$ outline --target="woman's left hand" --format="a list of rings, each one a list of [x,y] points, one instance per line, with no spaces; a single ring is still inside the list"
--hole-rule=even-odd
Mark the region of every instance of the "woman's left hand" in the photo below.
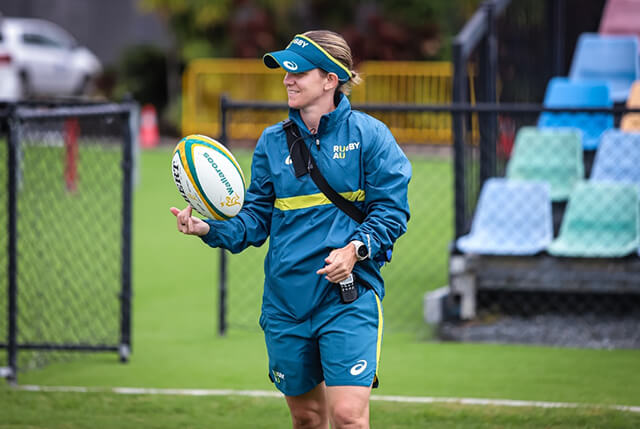
[[[325,258],[325,267],[317,271],[317,274],[322,275],[324,274],[326,279],[330,282],[337,283],[347,278],[352,271],[357,259],[355,246],[350,242],[348,245],[342,248],[331,251],[327,258]]]

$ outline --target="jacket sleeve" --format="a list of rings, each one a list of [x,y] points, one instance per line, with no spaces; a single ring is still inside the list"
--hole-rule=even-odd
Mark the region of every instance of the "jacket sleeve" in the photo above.
[[[257,144],[253,157],[251,171],[251,183],[245,195],[245,202],[238,215],[226,221],[210,220],[205,220],[210,226],[210,232],[200,238],[211,247],[223,247],[236,254],[251,245],[256,246],[262,245],[269,235],[273,208],[275,197],[266,151],[266,139],[263,133]]]
[[[350,240],[359,240],[369,247],[370,254],[372,258],[380,252],[390,248],[393,244],[406,230],[410,214],[408,200],[408,187],[412,171],[410,162],[402,151],[389,130],[384,124],[378,122],[373,144],[367,146],[363,145],[363,153],[366,218],[353,235]]]

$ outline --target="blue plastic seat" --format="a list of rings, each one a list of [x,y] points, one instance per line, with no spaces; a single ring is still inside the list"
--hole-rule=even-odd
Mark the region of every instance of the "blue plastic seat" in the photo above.
[[[632,133],[618,130],[609,130],[603,134],[601,142],[596,153],[590,179],[592,181],[602,182],[605,181],[626,183],[636,185],[640,190],[640,133],[636,132]]]
[[[486,181],[482,189],[473,220],[470,234],[460,237],[457,241],[457,248],[466,253],[502,255],[532,255],[544,250],[551,243],[553,234],[551,211],[550,188],[548,183],[512,180],[501,178],[493,178]]]
[[[544,107],[563,108],[597,107],[608,108],[613,107],[613,103],[609,95],[609,89],[605,82],[591,81],[572,81],[567,78],[555,77],[550,80],[545,94]],[[538,127],[544,128],[571,127],[580,129],[583,133],[583,148],[589,150],[597,149],[602,133],[608,129],[613,128],[614,124],[613,116],[608,113],[568,113],[543,112],[538,121]]]
[[[610,89],[610,96],[614,102],[623,102],[627,99],[632,82],[640,77],[640,67],[638,53],[638,38],[634,35],[619,36],[601,35],[593,33],[583,33],[579,39],[574,54],[569,75],[571,80],[594,80],[605,81]]]

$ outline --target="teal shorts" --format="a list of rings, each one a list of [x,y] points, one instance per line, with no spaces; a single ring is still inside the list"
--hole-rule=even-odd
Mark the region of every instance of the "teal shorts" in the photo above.
[[[264,331],[269,360],[269,377],[283,394],[290,396],[297,396],[306,393],[323,381],[329,386],[377,386],[377,373],[382,341],[383,317],[381,301],[373,290],[359,285],[359,298],[352,303],[344,304],[340,302],[337,287],[333,288],[324,304],[316,310],[307,320],[300,322],[280,319],[263,313],[260,318],[260,325]]]

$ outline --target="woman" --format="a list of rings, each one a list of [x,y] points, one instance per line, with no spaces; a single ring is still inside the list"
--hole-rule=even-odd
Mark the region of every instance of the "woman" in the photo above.
[[[333,427],[369,427],[369,398],[372,386],[376,385],[382,335],[382,299],[384,295],[384,286],[377,260],[405,232],[409,214],[407,189],[412,167],[385,125],[362,112],[352,111],[346,95],[360,80],[353,68],[350,48],[341,36],[329,31],[311,31],[295,37],[285,50],[266,54],[263,59],[268,68],[285,68],[284,85],[287,91],[290,119],[296,126],[297,144],[305,143],[327,183],[367,214],[364,222],[358,223],[330,202],[307,174],[296,177],[282,123],[268,127],[258,141],[253,158],[251,180],[244,206],[237,216],[227,221],[202,220],[191,216],[191,206],[181,210],[170,208],[182,233],[199,236],[209,245],[239,252],[250,245],[259,246],[270,236],[269,250],[265,262],[265,281],[260,324],[264,331],[269,359],[269,376],[286,398],[295,428],[327,428],[330,420]],[[358,295],[354,302],[343,303],[337,284],[354,273]]]

